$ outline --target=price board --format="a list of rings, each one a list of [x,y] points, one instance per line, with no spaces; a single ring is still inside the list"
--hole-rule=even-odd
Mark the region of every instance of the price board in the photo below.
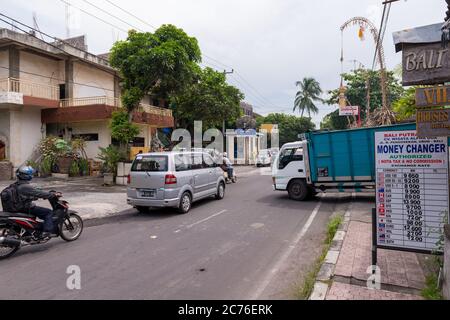
[[[375,133],[376,187],[376,238],[378,247],[392,248],[430,252],[439,250],[438,242],[443,232],[443,226],[448,218],[449,204],[448,147],[447,138],[423,139],[418,139],[415,131],[388,131]]]

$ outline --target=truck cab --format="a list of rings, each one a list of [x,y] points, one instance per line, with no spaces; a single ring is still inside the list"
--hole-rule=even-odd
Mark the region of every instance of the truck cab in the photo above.
[[[309,168],[307,159],[308,155],[307,141],[297,141],[299,142],[288,143],[282,146],[279,153],[272,166],[272,177],[274,190],[283,191],[287,191],[291,199],[298,200],[304,200],[311,194],[312,190],[308,185],[309,181]]]

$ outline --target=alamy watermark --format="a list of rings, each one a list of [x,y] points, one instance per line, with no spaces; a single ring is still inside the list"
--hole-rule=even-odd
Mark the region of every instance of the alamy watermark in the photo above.
[[[68,290],[81,290],[81,268],[77,265],[71,265],[67,267],[66,272],[69,276],[66,281],[66,286]]]
[[[209,129],[203,132],[203,125],[202,121],[195,121],[194,124],[193,138],[190,131],[183,129],[178,129],[174,130],[171,136],[171,141],[176,143],[172,150],[177,151],[195,152],[199,151],[208,153],[213,157],[180,157],[176,160],[181,164],[200,164],[203,160],[209,165],[215,163],[223,164],[223,157],[240,161],[248,160],[254,162],[258,154],[258,150],[273,149],[279,150],[279,133],[278,129],[273,129],[270,133],[266,130],[258,130],[252,129],[248,130],[236,129],[238,130],[227,129],[225,134],[221,131],[215,128]],[[268,148],[268,143],[270,135],[270,148]],[[232,153],[228,155],[227,150]],[[224,140],[226,141],[224,146]]]

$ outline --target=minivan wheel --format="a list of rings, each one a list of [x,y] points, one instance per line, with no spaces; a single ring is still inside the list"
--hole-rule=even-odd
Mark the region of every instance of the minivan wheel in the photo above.
[[[222,200],[224,198],[225,194],[225,186],[223,182],[220,182],[218,188],[217,187],[216,199],[218,200]]]
[[[191,208],[191,205],[192,201],[191,196],[189,192],[185,192],[182,196],[180,201],[179,210],[180,213],[185,214],[189,212]]]
[[[301,201],[305,200],[308,196],[309,192],[306,182],[306,181],[298,179],[291,182],[288,187],[288,193],[290,198],[294,200]]]

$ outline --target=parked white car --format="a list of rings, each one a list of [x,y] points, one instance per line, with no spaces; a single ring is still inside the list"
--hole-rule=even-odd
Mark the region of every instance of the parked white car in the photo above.
[[[257,167],[266,166],[271,166],[272,160],[272,155],[269,149],[262,149],[257,156],[256,161],[256,165]]]

